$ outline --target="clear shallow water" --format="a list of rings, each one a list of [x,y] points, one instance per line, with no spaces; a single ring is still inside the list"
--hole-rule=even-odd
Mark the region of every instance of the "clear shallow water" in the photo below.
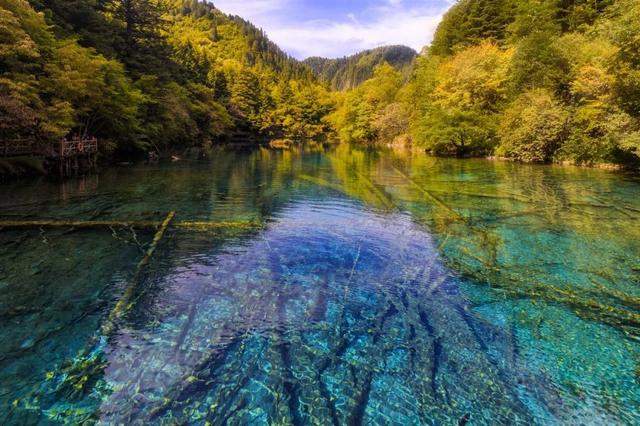
[[[327,150],[307,148],[294,151],[220,152],[213,161],[113,169],[95,177],[60,184],[4,185],[0,199],[2,220],[39,220],[162,221],[169,211],[177,212],[173,223],[160,240],[148,264],[138,267],[156,231],[130,228],[1,230],[0,241],[0,421],[4,424],[62,423],[321,424],[454,424],[468,419],[470,424],[502,423],[635,424],[640,420],[640,180],[601,171],[429,158],[418,154],[352,150],[345,146]],[[223,223],[218,227],[180,225],[192,223]]]

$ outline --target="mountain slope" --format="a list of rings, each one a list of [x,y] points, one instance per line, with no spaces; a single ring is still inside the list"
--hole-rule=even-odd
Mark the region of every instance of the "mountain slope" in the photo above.
[[[329,83],[333,90],[348,90],[356,87],[373,76],[373,72],[376,66],[386,62],[401,71],[407,71],[410,67],[417,55],[415,51],[407,46],[386,46],[361,52],[352,56],[336,59],[329,59],[317,57],[313,57],[309,58],[304,61],[322,81]]]
[[[430,48],[430,52],[436,55],[449,55],[457,48],[474,45],[486,39],[503,40],[505,36],[507,26],[514,21],[517,8],[517,1],[513,0],[459,0],[444,16],[435,33]]]
[[[533,3],[528,0],[460,0],[445,14],[434,35],[434,39],[430,47],[430,53],[437,55],[449,55],[462,48],[478,44],[484,40],[490,40],[503,43],[509,34],[509,26],[517,20],[521,22],[526,19],[536,20],[540,23],[548,19],[554,23],[560,32],[580,31],[594,24],[597,19],[602,16],[606,9],[613,4],[615,0],[557,0]]]

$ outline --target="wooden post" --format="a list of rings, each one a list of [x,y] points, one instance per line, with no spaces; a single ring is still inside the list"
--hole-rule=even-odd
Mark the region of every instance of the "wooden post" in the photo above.
[[[62,147],[62,140],[60,140],[58,144],[59,146],[58,152],[56,154],[56,149],[55,145],[53,145],[52,150],[52,155],[58,163],[59,175],[60,179],[62,179],[64,174],[62,159],[60,155],[60,154]]]
[[[59,174],[61,179],[63,179],[65,174],[63,154],[64,148],[64,139],[61,139],[59,143],[59,148],[56,157],[57,160],[59,165]],[[54,150],[54,155],[56,154],[55,151],[55,147]]]

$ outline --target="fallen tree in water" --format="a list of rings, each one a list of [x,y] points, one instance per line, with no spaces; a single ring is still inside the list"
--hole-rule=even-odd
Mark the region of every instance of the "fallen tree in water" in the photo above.
[[[116,329],[116,321],[120,320],[129,310],[134,303],[134,295],[141,272],[149,262],[159,243],[163,237],[172,220],[175,216],[175,212],[171,211],[167,216],[160,226],[144,256],[137,265],[133,276],[123,295],[112,310],[106,322],[102,327],[102,334],[106,336],[110,335]]]
[[[560,283],[542,282],[536,279],[530,274],[513,273],[499,263],[497,254],[501,238],[490,229],[475,222],[445,202],[430,189],[423,186],[394,165],[392,169],[415,191],[434,208],[434,215],[445,232],[445,237],[438,248],[443,251],[445,244],[457,249],[458,256],[445,256],[445,263],[460,274],[469,277],[476,283],[487,285],[509,297],[543,301],[547,303],[562,305],[584,319],[609,325],[619,330],[628,337],[634,340],[640,339],[640,298],[592,281],[593,288],[570,289]],[[382,192],[373,183],[360,174],[357,182],[369,181],[369,184],[360,185],[360,194],[351,194],[345,186],[333,183],[320,178],[303,175],[301,179],[311,183],[357,197],[376,206],[401,205],[394,200],[382,203],[379,196]],[[516,198],[514,201],[532,203],[530,199]],[[517,214],[531,214],[532,210],[525,210]],[[611,207],[599,201],[603,207]]]
[[[147,265],[175,216],[176,212],[172,211],[165,217],[143,257],[138,263],[134,273],[123,293],[100,328],[100,333],[95,335],[86,349],[57,372],[52,371],[48,375],[47,379],[56,383],[55,394],[63,394],[72,398],[78,398],[84,393],[88,386],[92,384],[94,378],[98,377],[107,364],[103,356],[105,348],[109,339],[118,328],[118,324],[132,308],[140,295],[137,292],[141,274]]]
[[[260,223],[251,221],[223,222],[174,221],[176,213],[172,210],[162,222],[146,221],[27,221],[0,221],[0,228],[26,229],[33,228],[66,228],[91,229],[124,227],[156,230],[153,240],[150,242],[122,294],[102,324],[99,332],[92,337],[85,348],[74,357],[55,370],[47,373],[47,381],[51,384],[44,394],[52,394],[72,400],[76,400],[85,396],[101,375],[107,365],[105,358],[105,350],[110,340],[118,331],[122,322],[146,293],[148,289],[140,286],[145,271],[164,236],[170,228],[177,229],[193,230],[197,232],[246,232],[263,227]],[[45,395],[35,393],[35,401]]]
[[[532,300],[540,300],[565,306],[570,309],[581,318],[598,322],[617,328],[627,336],[635,340],[640,339],[640,315],[637,310],[640,299],[627,295],[621,296],[619,292],[613,292],[609,290],[585,290],[577,291],[566,288],[561,288],[548,283],[539,282],[531,277],[522,277],[509,273],[503,269],[468,252],[465,254],[482,263],[480,268],[474,267],[462,261],[450,261],[451,266],[463,275],[471,278],[477,283],[483,283],[513,298],[524,298]],[[599,301],[604,299],[609,301]]]
[[[127,221],[109,220],[87,221],[59,220],[28,220],[24,221],[12,220],[7,221],[0,221],[0,229],[59,228],[74,228],[81,229],[104,228],[132,228],[145,230],[155,230],[160,228],[163,223],[158,221]],[[253,221],[223,222],[187,221],[173,222],[170,227],[175,228],[204,231],[226,229],[254,229],[261,228],[263,224]]]

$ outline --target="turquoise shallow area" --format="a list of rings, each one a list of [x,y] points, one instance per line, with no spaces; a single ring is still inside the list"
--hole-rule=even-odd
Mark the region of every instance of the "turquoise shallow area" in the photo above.
[[[463,160],[434,159],[419,153],[363,150],[342,147],[301,147],[290,151],[221,149],[212,160],[109,169],[96,176],[56,184],[41,182],[0,186],[0,221],[76,221],[113,222],[90,228],[64,227],[0,228],[0,424],[9,424],[399,424],[638,424],[640,417],[640,182],[635,176],[595,170]],[[157,229],[140,223],[160,223],[173,210],[177,215],[154,245]],[[139,263],[151,247],[156,247],[147,262]]]

